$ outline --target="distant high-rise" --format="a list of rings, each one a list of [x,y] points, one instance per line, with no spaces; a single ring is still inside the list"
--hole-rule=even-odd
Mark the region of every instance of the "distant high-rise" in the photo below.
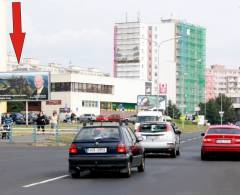
[[[147,84],[151,83],[151,94],[166,94],[168,99],[177,104],[178,107],[184,114],[189,113],[193,113],[200,102],[204,102],[205,76],[205,36],[205,29],[199,26],[193,25],[176,20],[170,19],[168,20],[162,20],[157,24],[148,24],[137,21],[138,22],[132,22],[116,23],[114,27],[114,64],[113,69],[115,77],[138,79],[145,80]]]

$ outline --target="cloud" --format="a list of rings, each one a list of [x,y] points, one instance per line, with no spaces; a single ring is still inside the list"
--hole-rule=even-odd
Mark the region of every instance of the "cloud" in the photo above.
[[[100,29],[84,29],[78,30],[68,29],[64,29],[64,30],[49,34],[40,33],[42,34],[33,33],[35,34],[31,37],[30,37],[32,44],[43,45],[49,45],[47,46],[53,45],[55,46],[65,44],[79,42],[84,42],[84,43],[88,42],[92,42],[100,40],[105,39],[107,36],[106,32],[105,32]]]

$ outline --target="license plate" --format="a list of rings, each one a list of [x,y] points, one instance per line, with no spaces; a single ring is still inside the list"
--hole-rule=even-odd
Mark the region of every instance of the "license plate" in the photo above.
[[[156,136],[147,136],[146,139],[148,141],[154,141],[158,139],[158,137]]]
[[[225,140],[221,139],[223,140],[216,140],[216,143],[222,144],[226,144],[231,143],[231,140]]]
[[[107,148],[89,148],[85,151],[88,153],[106,153],[107,152]]]

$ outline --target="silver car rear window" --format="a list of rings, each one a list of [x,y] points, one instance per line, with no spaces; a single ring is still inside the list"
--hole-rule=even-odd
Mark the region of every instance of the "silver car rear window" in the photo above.
[[[159,117],[155,116],[138,116],[137,118],[137,122],[141,123],[148,122],[155,122],[159,120]]]
[[[167,127],[166,124],[147,124],[145,125],[141,125],[139,131],[142,132],[152,132],[150,133],[155,132],[165,132],[167,131]]]

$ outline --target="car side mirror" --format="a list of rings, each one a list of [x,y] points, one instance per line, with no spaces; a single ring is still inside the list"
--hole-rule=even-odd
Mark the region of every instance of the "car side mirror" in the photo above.
[[[180,135],[182,132],[179,130],[175,130],[175,133]]]
[[[205,133],[201,133],[201,136],[205,136]]]

